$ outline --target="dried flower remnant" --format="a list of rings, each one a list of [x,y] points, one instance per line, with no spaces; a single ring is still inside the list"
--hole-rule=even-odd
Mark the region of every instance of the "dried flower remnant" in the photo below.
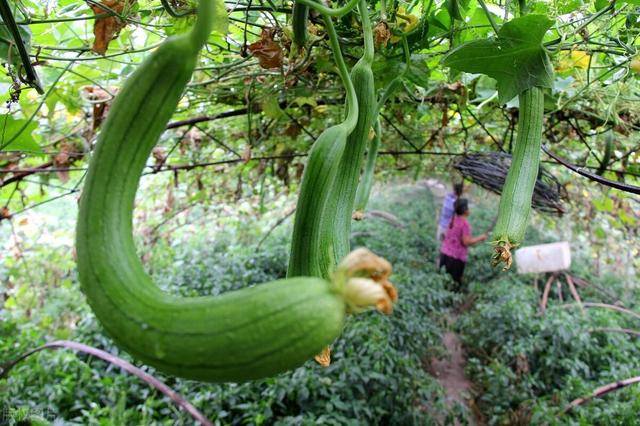
[[[275,29],[271,28],[264,28],[262,31],[260,40],[247,46],[248,50],[257,58],[260,66],[265,69],[280,68],[283,63],[283,54],[281,46],[276,42],[274,41]]]
[[[350,310],[355,313],[360,312],[373,306],[382,313],[388,314],[392,313],[393,305],[398,299],[398,292],[388,279],[392,271],[391,264],[386,260],[374,254],[366,248],[358,248],[345,257],[336,270],[334,280],[343,285],[341,290]]]
[[[121,30],[126,26],[126,21],[122,20],[119,16],[109,16],[96,19],[94,26],[94,41],[92,49],[96,54],[104,55],[108,49],[110,41],[116,38]],[[126,9],[130,8],[136,4],[138,0],[104,0],[100,3],[90,5],[96,15],[101,15],[113,13],[120,14]]]

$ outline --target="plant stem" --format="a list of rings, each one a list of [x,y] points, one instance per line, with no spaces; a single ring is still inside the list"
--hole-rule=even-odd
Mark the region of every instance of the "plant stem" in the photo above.
[[[324,19],[335,61],[337,65],[339,74],[347,92],[347,116],[344,122],[351,132],[355,127],[358,119],[358,104],[355,89],[350,78],[348,70],[343,58],[337,34],[330,16],[324,15]]]
[[[375,52],[374,51],[373,32],[369,15],[367,4],[365,0],[359,0],[358,7],[361,17],[363,33],[364,43],[364,52],[362,57],[363,61],[364,61],[370,64],[373,62]]]
[[[613,9],[615,5],[615,0],[606,7],[602,9],[596,13],[592,15],[582,24],[579,27],[572,31],[573,34],[577,34],[581,31],[587,26],[601,16]],[[548,42],[544,44],[545,47],[553,45],[561,42],[564,37],[560,37],[556,39]]]
[[[485,14],[495,33],[498,34],[499,29],[491,13],[488,9],[484,1],[485,0],[478,0],[478,2],[484,10]]]
[[[216,8],[214,4],[214,0],[200,0],[197,12],[197,21],[190,35],[192,42],[196,45],[198,50],[206,43],[213,28],[213,24],[217,17]]]
[[[194,9],[190,9],[178,12],[179,11],[174,10],[170,3],[169,4],[169,0],[161,0],[162,5],[165,11],[171,16],[177,18],[185,17],[186,16],[194,13],[195,11]]]
[[[327,7],[323,5],[312,0],[296,0],[297,2],[305,5],[317,11],[324,16],[340,17],[345,15],[355,8],[359,0],[350,0],[345,6],[335,9]]]

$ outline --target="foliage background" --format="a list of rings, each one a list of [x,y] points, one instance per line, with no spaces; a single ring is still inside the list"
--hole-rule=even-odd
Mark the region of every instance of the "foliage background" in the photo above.
[[[518,118],[516,101],[499,103],[495,80],[476,74],[456,73],[441,64],[445,54],[463,43],[493,37],[489,16],[499,25],[517,16],[516,2],[487,1],[488,14],[476,0],[370,3],[374,25],[382,23],[410,37],[410,61],[405,62],[398,39],[377,46],[374,70],[378,89],[406,69],[402,88],[382,110],[383,144],[377,167],[378,195],[373,207],[396,214],[405,229],[370,220],[355,227],[354,245],[365,244],[393,261],[402,298],[395,315],[388,319],[371,313],[351,322],[336,349],[336,364],[324,371],[310,363],[293,373],[255,384],[216,386],[163,378],[219,424],[389,423],[406,424],[479,416],[492,425],[547,421],[578,424],[634,421],[638,389],[627,388],[554,421],[555,415],[567,402],[611,380],[637,375],[638,343],[626,336],[593,332],[594,327],[634,328],[638,326],[615,313],[550,309],[545,317],[537,316],[530,277],[499,276],[487,265],[488,247],[477,250],[469,265],[470,291],[477,304],[454,325],[469,351],[469,375],[478,387],[477,414],[444,405],[442,388],[423,370],[422,361],[441,354],[440,336],[450,325],[443,319],[461,299],[432,267],[435,248],[433,225],[438,206],[423,189],[401,185],[426,176],[458,181],[452,161],[467,152],[511,151]],[[275,230],[257,247],[270,228],[293,207],[307,152],[320,131],[342,119],[344,97],[319,20],[312,13],[311,47],[303,52],[290,45],[290,2],[224,2],[228,14],[211,37],[189,88],[148,165],[137,201],[136,224],[139,252],[151,274],[166,290],[182,294],[213,294],[283,276],[288,253],[289,221]],[[0,56],[5,64],[0,86],[6,102],[0,109],[0,359],[4,360],[51,339],[72,339],[119,353],[94,320],[78,288],[73,255],[73,232],[77,199],[102,119],[122,82],[157,44],[168,36],[187,30],[194,17],[172,18],[158,1],[138,0],[118,13],[125,25],[103,56],[93,52],[96,1],[10,1],[46,94],[40,95],[23,83],[5,33],[0,34]],[[545,15],[555,22],[542,39],[556,74],[546,96],[544,142],[556,153],[589,171],[600,168],[608,135],[612,135],[612,157],[602,176],[637,186],[640,182],[637,37],[639,11],[637,1],[595,1],[528,1],[531,13]],[[16,409],[14,419],[45,409],[68,422],[105,424],[190,422],[161,396],[112,367],[77,354],[61,351],[34,356],[0,383],[0,406]],[[582,296],[592,301],[619,301],[636,308],[640,206],[637,197],[590,183],[543,156],[543,164],[570,194],[564,218],[534,214],[528,242],[570,240],[575,257],[572,272],[608,290],[609,295],[589,291]],[[349,66],[360,56],[362,42],[356,13],[336,21]],[[282,54],[278,68],[263,69],[248,47],[260,39],[263,28],[275,29],[271,40]],[[498,198],[475,189],[471,195],[480,207],[473,213],[476,230],[488,227]],[[427,35],[410,32],[427,22]],[[174,2],[180,9],[190,9],[188,2]]]
[[[391,212],[401,225],[374,218],[355,224],[353,245],[365,245],[390,260],[395,267],[393,279],[402,297],[392,317],[371,313],[352,318],[334,348],[334,362],[326,371],[310,361],[296,371],[254,383],[235,385],[214,385],[172,378],[146,367],[147,371],[158,376],[219,424],[307,424],[321,422],[329,424],[436,424],[448,420],[480,418],[491,424],[549,420],[572,399],[610,381],[640,374],[636,361],[640,346],[632,336],[592,332],[595,327],[638,327],[633,321],[616,312],[590,311],[583,317],[578,309],[561,309],[553,294],[546,316],[537,315],[537,296],[532,287],[533,277],[499,273],[487,263],[490,247],[474,248],[466,274],[475,304],[453,327],[461,335],[469,354],[468,374],[477,388],[476,413],[460,406],[447,406],[440,384],[425,371],[425,361],[445,354],[439,337],[452,326],[447,318],[467,296],[452,292],[448,276],[435,272],[435,203],[430,192],[420,185],[395,185],[378,192],[370,208]],[[15,228],[24,238],[20,257],[6,257],[0,268],[6,299],[2,312],[0,358],[5,359],[52,339],[71,339],[95,346],[129,359],[101,330],[78,288],[72,252],[73,213],[61,208],[52,228],[27,237],[28,222]],[[174,407],[166,398],[114,367],[80,354],[62,350],[37,354],[18,366],[0,385],[0,404],[27,413],[46,413],[77,424],[189,424],[189,418]],[[222,225],[203,228],[197,224],[202,213],[195,209],[180,227],[150,243],[139,237],[140,253],[149,253],[145,266],[166,290],[183,295],[212,294],[285,276],[290,222],[275,229],[256,250],[257,237],[273,226],[276,208],[264,217],[228,216]],[[633,420],[637,409],[637,388],[630,387],[584,406],[573,415],[559,418],[561,425],[585,420],[606,425],[609,419]],[[631,308],[637,308],[637,285],[610,274],[593,275],[590,256],[577,251],[571,272],[607,289]],[[495,212],[495,202],[477,187],[469,195],[474,200],[472,224],[477,232],[488,226]],[[532,228],[527,237],[532,243],[556,240],[555,232]],[[612,302],[595,289],[581,290],[582,299]],[[282,205],[291,205],[294,197],[284,197]],[[139,230],[149,226],[139,222]]]

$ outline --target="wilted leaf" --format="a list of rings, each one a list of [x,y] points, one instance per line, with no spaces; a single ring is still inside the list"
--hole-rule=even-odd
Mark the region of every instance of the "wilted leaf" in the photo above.
[[[63,143],[60,145],[59,152],[53,157],[53,164],[55,168],[61,169],[56,172],[59,179],[62,183],[66,183],[69,178],[69,172],[63,169],[68,167],[72,164],[75,159],[74,151],[75,149],[74,145],[69,143]]]
[[[94,86],[85,86],[83,89],[83,96],[86,100],[91,102],[93,113],[93,117],[92,130],[95,131],[102,123],[106,117],[109,109],[109,102],[112,98],[112,95],[100,87]]]
[[[283,55],[282,50],[279,44],[273,40],[274,33],[274,29],[266,28],[262,30],[262,31],[260,40],[249,45],[248,49],[258,60],[261,67],[265,69],[276,68],[281,68],[283,61]]]
[[[379,47],[386,47],[388,42],[391,38],[391,33],[388,26],[386,22],[381,21],[373,28],[374,35],[375,45]]]
[[[94,26],[94,41],[92,49],[95,53],[103,55],[106,53],[110,41],[116,38],[120,30],[126,26],[126,22],[115,16],[108,16],[108,17],[96,19]],[[105,8],[112,10],[117,13],[122,13],[125,8],[129,8],[135,4],[138,0],[104,0],[100,3],[104,8],[94,4],[90,4],[92,9],[96,15],[109,13]]]
[[[252,148],[250,145],[246,145],[246,146],[242,153],[242,156],[241,156],[244,163],[246,163],[250,161],[252,157]]]
[[[11,218],[11,214],[8,208],[7,207],[4,207],[0,208],[0,219],[7,219]]]
[[[166,160],[166,153],[164,148],[159,146],[155,146],[152,151],[152,155],[155,161],[155,165],[159,167],[163,165]]]
[[[291,122],[284,131],[283,133],[293,139],[297,138],[300,134],[302,130],[302,128],[295,122]]]

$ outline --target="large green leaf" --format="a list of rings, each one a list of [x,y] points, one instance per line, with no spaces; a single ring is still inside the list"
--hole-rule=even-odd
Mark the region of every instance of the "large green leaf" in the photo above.
[[[497,80],[500,103],[506,103],[523,91],[534,86],[551,88],[553,81],[553,69],[546,51],[542,44],[543,37],[554,22],[542,15],[528,15],[510,21],[504,24],[499,31],[497,37],[487,39],[468,42],[451,51],[443,60],[444,64],[455,70],[464,72],[485,74]]]
[[[0,147],[2,151],[21,150],[35,152],[39,152],[40,148],[32,135],[32,133],[38,125],[35,121],[28,122],[26,119],[15,119],[9,115],[0,115]]]

